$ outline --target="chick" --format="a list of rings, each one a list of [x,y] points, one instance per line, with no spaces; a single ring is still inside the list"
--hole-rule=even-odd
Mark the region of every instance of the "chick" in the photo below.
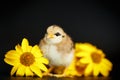
[[[60,26],[56,25],[52,25],[48,27],[45,35],[43,39],[40,40],[39,46],[40,48],[43,53],[44,57],[46,57],[49,61],[49,65],[50,67],[59,66],[57,67],[61,66],[68,67],[72,60],[74,56],[74,51],[73,42],[71,38],[69,38],[71,37],[67,35]]]

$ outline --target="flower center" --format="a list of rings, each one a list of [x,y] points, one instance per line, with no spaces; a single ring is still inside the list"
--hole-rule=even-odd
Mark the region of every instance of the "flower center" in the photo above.
[[[102,55],[99,54],[94,52],[94,53],[91,54],[92,59],[94,63],[100,63],[102,58]]]
[[[24,66],[29,66],[35,62],[35,57],[33,56],[34,55],[29,52],[27,52],[23,53],[20,57],[20,60],[21,64],[26,65]]]

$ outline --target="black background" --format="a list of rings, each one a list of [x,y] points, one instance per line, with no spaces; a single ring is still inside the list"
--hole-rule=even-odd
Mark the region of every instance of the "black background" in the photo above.
[[[110,76],[118,76],[120,72],[120,64],[119,60],[120,52],[120,46],[119,48],[120,42],[120,27],[120,16],[119,12],[120,10],[119,5],[120,3],[116,0],[93,0],[65,1],[58,0],[54,1],[50,0],[46,1],[47,0],[35,0],[31,1],[27,0],[21,1],[22,0],[18,0],[14,1],[6,1],[0,2],[0,30],[0,75],[6,75],[8,76],[11,69],[11,66],[7,64],[3,61],[5,53],[10,50],[14,48],[16,44],[21,43],[21,42],[24,37],[28,39],[30,43],[30,45],[33,45],[38,44],[40,39],[43,38],[45,32],[47,27],[53,24],[56,24],[62,27],[66,33],[68,33],[72,38],[74,42],[89,42],[94,45],[101,49],[105,52],[106,56],[113,64],[113,69],[110,73]]]

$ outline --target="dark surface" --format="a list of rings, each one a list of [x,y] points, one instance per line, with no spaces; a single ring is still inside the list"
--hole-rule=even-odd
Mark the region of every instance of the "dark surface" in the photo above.
[[[50,77],[45,77],[41,78],[37,77],[4,77],[0,79],[3,80],[112,80],[112,78],[110,77],[76,77],[72,78],[66,77],[62,78]]]
[[[15,48],[14,47],[19,43],[21,43],[21,41],[25,36],[29,41],[31,45],[33,45],[38,44],[40,39],[44,36],[45,31],[47,27],[53,24],[56,24],[62,26],[66,33],[68,33],[72,38],[74,42],[89,42],[101,49],[105,52],[106,56],[113,64],[113,69],[110,73],[110,77],[112,77],[119,76],[120,72],[120,64],[119,60],[120,52],[120,46],[119,48],[120,42],[120,16],[119,9],[120,3],[116,0],[113,1],[109,0],[93,0],[65,1],[67,2],[59,0],[54,1],[38,0],[31,1],[27,0],[21,1],[22,0],[13,1],[9,1],[9,2],[5,0],[5,1],[1,2],[0,9],[1,12],[0,17],[1,21],[0,22],[0,75],[9,76],[9,73],[11,69],[11,66],[10,66],[3,61],[5,53],[10,50]],[[10,79],[12,77],[2,77],[6,79]]]

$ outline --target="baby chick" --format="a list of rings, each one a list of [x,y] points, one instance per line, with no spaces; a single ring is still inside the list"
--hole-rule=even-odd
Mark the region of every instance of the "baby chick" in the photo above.
[[[47,31],[43,39],[42,38],[39,44],[39,46],[41,50],[43,53],[44,57],[46,57],[49,61],[49,63],[50,67],[55,66],[62,66],[66,67],[69,66],[69,65],[71,62],[74,56],[74,53],[73,42],[70,37],[70,36],[67,35],[60,26],[56,25],[52,25],[48,27],[47,30]]]

